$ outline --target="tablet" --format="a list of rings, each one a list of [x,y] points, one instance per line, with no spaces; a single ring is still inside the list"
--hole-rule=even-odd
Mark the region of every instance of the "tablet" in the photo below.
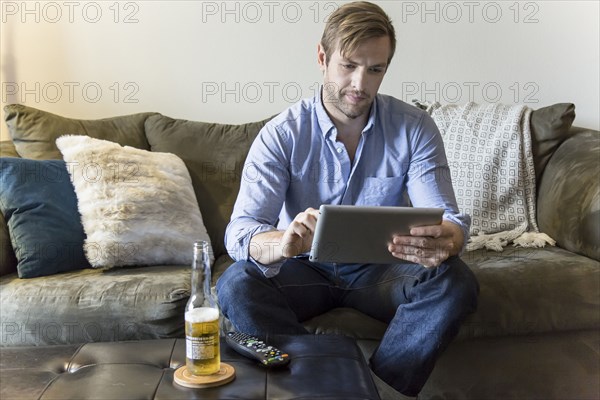
[[[408,235],[412,227],[419,226],[441,224],[444,208],[391,207],[373,206],[328,205],[321,205],[309,258],[313,262],[357,263],[397,263],[401,260],[393,256],[388,250],[388,246],[392,239],[393,235]]]

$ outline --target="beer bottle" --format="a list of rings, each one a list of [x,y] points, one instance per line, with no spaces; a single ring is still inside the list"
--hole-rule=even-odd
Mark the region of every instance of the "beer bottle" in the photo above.
[[[219,311],[216,299],[211,292],[211,268],[209,251],[210,247],[207,241],[199,241],[194,243],[194,251],[193,255],[191,295],[186,306],[185,315],[186,357],[186,366],[189,372],[194,375],[209,375],[218,372],[220,368],[219,323]]]

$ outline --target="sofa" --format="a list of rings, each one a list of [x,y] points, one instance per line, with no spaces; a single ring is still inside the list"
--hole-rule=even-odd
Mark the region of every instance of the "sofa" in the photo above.
[[[600,397],[600,169],[600,132],[572,126],[575,116],[573,104],[564,103],[534,110],[531,117],[532,144],[537,184],[537,220],[540,230],[554,239],[557,245],[540,248],[506,247],[502,252],[480,249],[462,255],[481,283],[478,310],[467,319],[455,340],[443,354],[419,398],[430,399],[592,399]],[[4,347],[54,345],[90,342],[175,338],[184,336],[183,310],[190,293],[190,267],[186,263],[93,268],[86,264],[68,271],[51,272],[30,278],[20,277],[18,241],[14,238],[9,217],[0,214],[0,345]],[[5,105],[5,120],[12,140],[0,142],[0,154],[3,160],[9,157],[37,160],[60,160],[62,156],[54,141],[61,135],[84,135],[151,152],[174,153],[185,163],[214,254],[213,284],[232,262],[223,244],[224,232],[236,198],[246,153],[259,130],[270,118],[247,124],[233,125],[176,119],[153,112],[91,120],[73,119],[19,104]],[[342,334],[354,337],[368,359],[386,329],[386,324],[351,309],[339,308],[304,322],[310,330],[319,334]],[[393,390],[381,387],[383,398],[394,398]],[[31,177],[39,175],[39,171],[30,172]]]

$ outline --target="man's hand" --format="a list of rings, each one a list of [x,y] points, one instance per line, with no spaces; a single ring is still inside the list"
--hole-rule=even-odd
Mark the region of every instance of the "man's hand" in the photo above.
[[[392,242],[388,247],[393,256],[401,259],[420,264],[428,268],[437,267],[448,258],[459,253],[462,248],[464,240],[463,234],[461,228],[457,225],[448,221],[443,221],[441,225],[436,225],[417,227],[412,228],[409,236],[394,236]]]
[[[285,258],[289,258],[310,251],[319,214],[318,210],[312,208],[308,208],[303,212],[299,213],[287,228],[282,237],[280,242],[281,250],[281,255]]]
[[[250,254],[253,259],[263,264],[270,264],[310,251],[312,243],[317,220],[319,216],[319,211],[313,208],[309,208],[298,214],[285,231],[264,232],[251,237]]]

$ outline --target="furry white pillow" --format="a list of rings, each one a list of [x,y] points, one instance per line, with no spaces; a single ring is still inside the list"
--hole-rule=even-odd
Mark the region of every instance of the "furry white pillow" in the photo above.
[[[63,156],[74,186],[83,227],[87,237],[84,244],[85,255],[93,267],[102,267],[169,264],[192,264],[193,242],[197,240],[209,240],[192,186],[189,173],[183,161],[174,154],[147,151],[85,136],[68,136],[57,138],[56,144]]]

